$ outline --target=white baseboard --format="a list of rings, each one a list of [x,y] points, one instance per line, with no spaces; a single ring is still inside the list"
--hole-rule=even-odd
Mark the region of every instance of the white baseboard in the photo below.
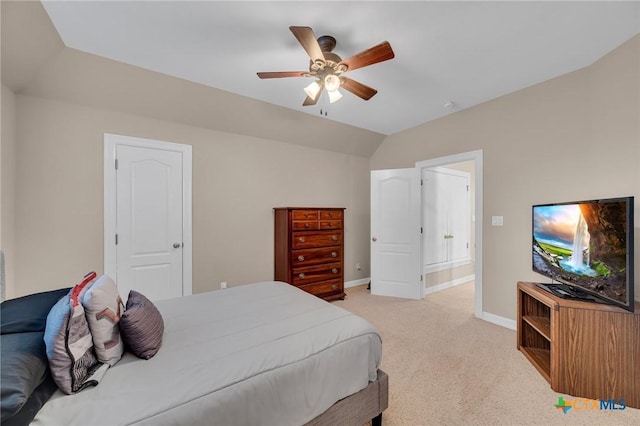
[[[483,312],[481,319],[503,327],[513,330],[517,330],[517,321],[513,320],[492,314],[487,312]]]
[[[349,281],[344,283],[344,288],[349,288],[365,284],[367,284],[370,282],[370,278],[364,278],[362,279]]]
[[[429,287],[425,287],[424,294],[426,296],[433,293],[471,281],[475,279],[475,275],[474,274],[463,277],[450,281],[439,284],[435,286]]]

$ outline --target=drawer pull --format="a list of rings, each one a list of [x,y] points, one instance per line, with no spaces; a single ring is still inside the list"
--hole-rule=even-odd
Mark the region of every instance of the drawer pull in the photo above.
[[[301,262],[305,260],[305,257],[301,255],[299,255],[297,259]]]
[[[304,214],[305,217],[308,217],[309,215],[306,211]]]
[[[333,213],[331,212],[329,212],[328,215],[329,217],[333,217]]]
[[[304,228],[309,228],[310,225],[307,223],[306,222],[304,226],[306,227]]]
[[[333,284],[332,286],[332,290],[337,290],[338,286],[337,284]]]
[[[331,253],[331,255],[333,258],[337,257],[337,251],[336,253],[335,251]]]
[[[304,237],[300,237],[299,240],[300,243],[304,243],[305,242],[305,238]]]
[[[300,273],[299,276],[300,279],[303,279],[307,276],[303,273]]]
[[[331,241],[337,241],[338,239],[339,238],[335,235],[333,235],[331,239],[333,240]]]
[[[332,271],[332,273],[336,274],[337,272],[338,274],[338,269],[337,268],[333,268]]]

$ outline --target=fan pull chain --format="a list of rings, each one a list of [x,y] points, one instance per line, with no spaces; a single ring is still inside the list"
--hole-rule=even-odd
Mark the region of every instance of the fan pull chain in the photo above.
[[[321,115],[327,116],[327,112],[325,109],[324,114],[322,109],[320,109],[320,110],[320,115],[323,116]]]

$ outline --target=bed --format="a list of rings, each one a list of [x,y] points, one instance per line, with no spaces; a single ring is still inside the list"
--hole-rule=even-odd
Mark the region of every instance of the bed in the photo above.
[[[165,329],[161,348],[152,359],[142,360],[127,352],[104,376],[99,385],[69,396],[57,390],[35,415],[32,425],[76,425],[124,424],[297,425],[362,424],[371,419],[378,424],[388,404],[388,377],[379,369],[381,358],[381,339],[376,329],[363,319],[287,284],[279,282],[263,282],[222,290],[155,302],[164,320]]]

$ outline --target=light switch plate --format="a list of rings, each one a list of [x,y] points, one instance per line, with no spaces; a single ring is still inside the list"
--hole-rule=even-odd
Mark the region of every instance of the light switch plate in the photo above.
[[[492,216],[492,226],[503,226],[503,216]]]

